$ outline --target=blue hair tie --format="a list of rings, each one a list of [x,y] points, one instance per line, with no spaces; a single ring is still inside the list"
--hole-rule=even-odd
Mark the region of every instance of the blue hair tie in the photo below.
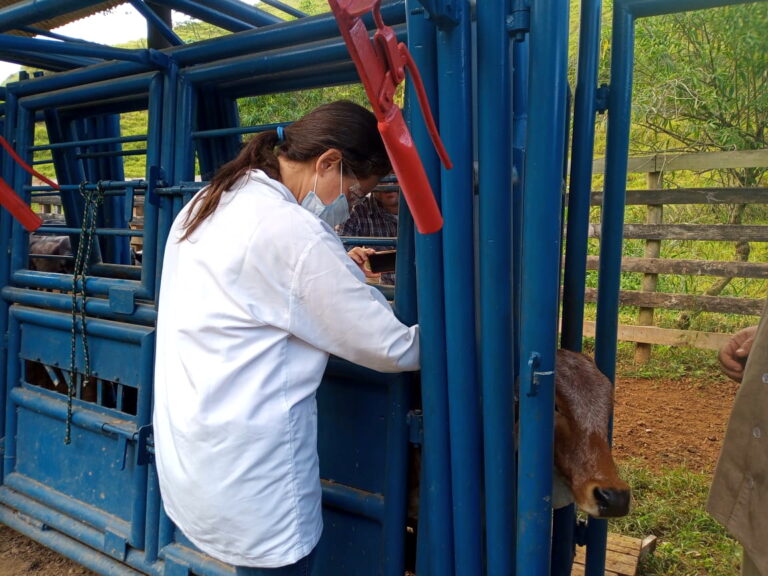
[[[278,126],[276,130],[277,132],[278,142],[284,142],[285,138],[284,127],[282,126]]]

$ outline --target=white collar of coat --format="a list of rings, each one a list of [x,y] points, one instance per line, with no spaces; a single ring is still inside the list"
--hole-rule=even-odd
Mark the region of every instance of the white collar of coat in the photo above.
[[[298,203],[292,192],[282,183],[267,176],[266,173],[259,169],[251,169],[247,175],[248,179],[253,180],[270,187],[281,195],[285,199],[295,203]]]

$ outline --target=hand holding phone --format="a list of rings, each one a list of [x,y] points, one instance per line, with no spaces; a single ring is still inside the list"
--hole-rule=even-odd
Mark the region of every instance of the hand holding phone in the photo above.
[[[385,250],[368,254],[367,267],[369,267],[371,272],[376,273],[394,272],[396,267],[396,250]]]

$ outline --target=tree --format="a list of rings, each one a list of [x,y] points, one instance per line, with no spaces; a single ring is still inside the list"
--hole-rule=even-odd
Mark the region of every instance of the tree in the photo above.
[[[647,149],[682,149],[686,151],[747,150],[768,147],[766,128],[768,124],[768,37],[765,33],[765,24],[768,20],[768,3],[755,3],[637,20],[635,54],[634,124],[633,141]],[[765,176],[766,168],[729,171],[729,175],[743,186],[756,186]]]
[[[632,137],[635,146],[649,150],[713,151],[759,149],[768,147],[766,128],[768,121],[768,39],[764,32],[768,16],[768,4],[754,3],[643,19],[637,21],[635,47],[635,81]],[[713,175],[722,185],[757,186],[765,183],[768,167],[719,170]],[[747,204],[727,206],[727,223],[741,224]],[[736,242],[735,259],[745,261],[749,258],[750,248],[748,242]],[[732,279],[722,278],[705,291],[709,295],[719,294]],[[685,313],[679,320],[683,327],[691,320]]]

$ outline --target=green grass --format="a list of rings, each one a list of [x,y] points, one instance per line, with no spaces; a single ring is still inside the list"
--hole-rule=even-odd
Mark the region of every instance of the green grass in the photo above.
[[[640,462],[629,460],[620,465],[622,475],[633,488],[633,509],[626,518],[609,520],[609,531],[639,538],[654,534],[658,539],[656,549],[641,564],[639,571],[640,576],[732,576],[739,573],[741,546],[704,510],[711,479],[711,475],[692,472],[684,468],[670,469],[657,473],[647,470]]]

